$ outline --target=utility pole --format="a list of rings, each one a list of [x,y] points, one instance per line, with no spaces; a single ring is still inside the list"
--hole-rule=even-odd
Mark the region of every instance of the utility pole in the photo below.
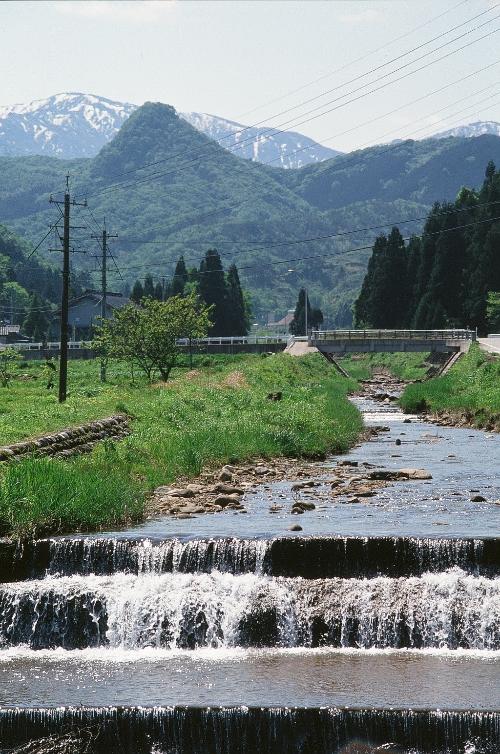
[[[101,258],[101,322],[106,318],[107,298],[107,242],[109,238],[117,238],[117,234],[111,235],[107,231],[104,219],[104,226],[102,231],[101,242],[102,257]],[[101,357],[100,368],[100,378],[101,382],[106,382],[106,360]],[[92,235],[92,239],[99,239],[98,235]]]
[[[304,288],[305,296],[305,334],[307,338],[308,332],[308,295],[307,290],[308,289]]]
[[[70,199],[69,184],[69,175],[67,175],[65,192],[63,201],[57,201],[50,197],[50,202],[59,206],[63,204],[63,235],[62,239],[63,247],[62,295],[61,302],[60,337],[59,389],[58,398],[60,403],[65,402],[67,395],[67,372],[68,350],[68,319],[69,297],[70,261],[70,206],[87,206],[87,202],[79,203]]]

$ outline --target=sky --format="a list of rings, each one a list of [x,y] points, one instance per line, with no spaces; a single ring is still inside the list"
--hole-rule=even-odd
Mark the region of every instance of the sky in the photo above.
[[[180,111],[209,112],[248,125],[256,123],[299,131],[331,147],[347,151],[394,138],[419,138],[455,125],[481,120],[500,120],[500,6],[493,0],[394,0],[390,1],[256,0],[191,1],[183,0],[71,0],[24,2],[0,2],[0,105],[24,103],[62,92],[86,92],[137,104],[147,101],[165,101]],[[408,55],[403,54],[462,23],[458,29]],[[436,60],[464,45],[470,45],[440,61]],[[499,64],[481,72],[473,73],[497,60]],[[491,36],[471,44],[487,33]]]

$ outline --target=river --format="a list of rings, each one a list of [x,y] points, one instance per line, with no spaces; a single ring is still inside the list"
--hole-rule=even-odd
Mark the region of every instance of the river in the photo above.
[[[246,514],[225,513],[188,519],[158,518],[127,531],[40,541],[24,548],[19,558],[19,579],[0,585],[0,753],[26,741],[58,734],[76,735],[70,751],[142,754],[224,754],[258,752],[301,754],[364,754],[398,751],[407,754],[498,754],[500,750],[500,550],[499,545],[500,491],[500,436],[467,429],[440,428],[400,414],[397,408],[357,398],[367,424],[385,425],[387,429],[341,458],[368,468],[425,468],[433,479],[392,483],[358,502],[350,503],[347,496],[330,497],[329,481],[339,458],[317,464],[318,486],[305,492],[293,490],[291,482],[269,483],[245,495]],[[302,495],[317,507],[292,518],[290,504]],[[291,532],[288,527],[299,518],[302,532]]]

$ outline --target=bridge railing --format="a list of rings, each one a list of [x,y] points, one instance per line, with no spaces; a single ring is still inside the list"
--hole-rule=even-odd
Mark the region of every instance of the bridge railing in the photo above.
[[[315,341],[356,340],[423,340],[430,341],[434,340],[438,341],[449,340],[476,340],[476,331],[466,329],[430,330],[392,330],[380,329],[378,330],[325,330],[317,331],[313,330],[311,334],[311,340]]]
[[[238,345],[257,345],[286,344],[288,341],[288,335],[281,336],[241,336],[211,337],[199,339],[194,339],[190,342],[192,346]],[[0,344],[0,348],[10,347],[22,351],[58,351],[60,348],[60,342],[20,342],[8,344]],[[72,350],[83,349],[90,349],[92,344],[88,341],[69,341],[68,348]],[[185,338],[177,341],[178,345],[183,346],[189,346],[189,339]]]

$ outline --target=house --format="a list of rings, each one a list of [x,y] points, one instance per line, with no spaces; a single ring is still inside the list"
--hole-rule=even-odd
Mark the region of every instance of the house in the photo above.
[[[0,344],[8,344],[20,341],[25,339],[20,336],[20,325],[4,324],[0,324]]]
[[[276,322],[272,321],[268,321],[267,328],[274,334],[289,334],[289,326],[292,321],[294,317],[294,309],[290,309],[285,316]]]
[[[101,306],[102,296],[100,291],[88,290],[81,295],[69,301],[68,320],[69,329],[73,340],[84,340],[91,337],[93,327],[98,325],[101,314]],[[131,302],[130,299],[122,294],[118,293],[108,292],[106,298],[106,318],[112,318],[114,310],[119,309]]]

